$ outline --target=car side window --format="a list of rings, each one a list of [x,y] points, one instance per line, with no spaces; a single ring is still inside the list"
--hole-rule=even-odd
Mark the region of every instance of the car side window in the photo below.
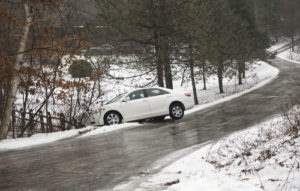
[[[130,100],[134,100],[141,99],[146,97],[144,90],[137,90],[139,91],[135,91],[129,94],[128,96]]]
[[[152,89],[147,89],[146,91],[148,96],[151,97],[158,96],[162,95],[169,94],[169,92],[159,89],[155,88],[150,88]]]

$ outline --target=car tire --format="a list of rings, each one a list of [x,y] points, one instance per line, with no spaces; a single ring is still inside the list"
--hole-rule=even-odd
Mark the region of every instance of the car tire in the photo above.
[[[122,122],[122,117],[119,113],[114,111],[109,111],[111,112],[107,112],[104,116],[104,124],[106,125],[110,125],[121,124]]]
[[[169,114],[171,118],[171,119],[175,120],[179,120],[179,119],[183,118],[184,114],[184,109],[185,111],[183,104],[179,103],[180,102],[176,102],[172,104],[171,103],[169,110]]]

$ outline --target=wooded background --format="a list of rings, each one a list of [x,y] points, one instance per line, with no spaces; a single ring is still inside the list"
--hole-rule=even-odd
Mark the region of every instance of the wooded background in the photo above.
[[[285,37],[291,40],[291,50],[296,52],[295,48],[300,30],[300,2],[295,0],[120,0],[4,0],[0,2],[0,134],[0,139],[6,139],[9,129],[13,130],[16,123],[16,113],[19,113],[21,132],[17,136],[23,136],[25,131],[30,131],[33,122],[43,118],[48,119],[54,116],[59,120],[62,112],[54,112],[56,107],[64,107],[64,121],[72,125],[67,128],[73,128],[83,123],[85,118],[95,111],[94,104],[99,101],[103,93],[101,89],[101,78],[107,74],[111,61],[106,58],[94,63],[84,60],[73,61],[76,55],[95,56],[108,56],[117,55],[130,56],[134,55],[138,60],[137,67],[145,71],[155,71],[156,80],[154,84],[162,87],[173,88],[173,64],[179,64],[189,71],[189,76],[193,89],[195,104],[198,104],[196,83],[199,75],[205,91],[208,76],[217,75],[220,93],[224,93],[223,80],[230,69],[237,77],[241,85],[248,69],[253,61],[259,59],[263,60],[269,58],[265,48]],[[71,65],[69,72],[73,78],[67,79],[64,75],[66,65]],[[59,130],[64,130],[62,122]],[[41,122],[38,128],[43,129]],[[91,47],[101,47],[95,50]]]

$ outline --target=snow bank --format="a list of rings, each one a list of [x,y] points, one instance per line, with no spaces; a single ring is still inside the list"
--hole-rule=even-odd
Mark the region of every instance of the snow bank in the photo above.
[[[196,106],[190,110],[187,111],[186,114],[190,114],[195,112],[212,106],[218,104],[228,101],[246,94],[259,88],[260,88],[269,83],[277,77],[279,73],[278,69],[270,65],[265,62],[259,61],[253,70],[249,71],[243,85],[236,85],[236,81],[231,79],[226,82],[224,86],[225,92],[224,94],[218,94],[219,90],[217,86],[211,88],[207,90],[203,90],[198,92],[198,97],[200,105]]]
[[[289,50],[284,52],[283,52],[277,55],[277,57],[278,57],[289,62],[294,62],[292,63],[300,64],[300,54],[298,53],[293,52]]]
[[[297,63],[295,64],[300,64],[300,47],[298,46],[295,47],[295,52],[294,52],[290,49],[287,50],[278,54],[277,57],[287,61],[290,62]],[[282,38],[281,40],[280,38],[280,42],[272,46],[266,51],[271,52],[277,51],[277,50],[282,48],[283,47],[290,45],[290,40],[286,38]]]
[[[142,125],[143,124],[135,123],[123,123],[125,124],[121,124],[109,126],[97,127],[86,133],[81,136],[82,137],[86,137],[100,134],[107,133],[114,131],[123,129],[128,128],[134,128]]]
[[[290,126],[286,118],[279,116],[273,116],[272,118],[249,129],[232,134],[214,143],[208,145],[168,166],[159,173],[149,178],[141,184],[137,190],[156,190],[179,191],[237,191],[241,190],[246,191],[256,191],[269,190],[267,191],[284,190],[293,191],[300,190],[300,155],[300,138],[295,138],[287,134],[288,129]],[[299,112],[299,107],[291,110]]]
[[[273,45],[269,48],[266,50],[269,52],[273,52],[279,49],[288,45],[290,44],[288,43],[290,43],[288,39],[283,38],[280,42]]]
[[[134,123],[124,123],[124,124],[108,126],[99,127],[95,126],[89,126],[85,128],[79,129],[74,129],[70,130],[51,133],[37,134],[34,135],[30,137],[13,139],[9,139],[0,141],[0,151],[14,150],[39,145],[53,142],[70,138],[79,137],[86,137],[94,135],[102,134],[107,133],[114,131],[119,130],[126,128],[132,128],[140,126],[142,124]]]
[[[76,129],[58,132],[51,133],[37,134],[34,135],[30,137],[14,139],[1,140],[0,143],[0,151],[9,150],[19,149],[32,146],[44,144],[52,142],[69,138],[76,136],[78,136],[81,132],[86,131],[91,129],[91,127],[86,127],[88,128],[80,129]]]

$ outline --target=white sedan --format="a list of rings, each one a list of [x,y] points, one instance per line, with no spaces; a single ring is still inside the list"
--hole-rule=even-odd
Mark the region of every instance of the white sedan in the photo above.
[[[123,122],[140,121],[146,119],[152,118],[163,119],[168,116],[175,120],[181,119],[184,115],[184,111],[193,107],[193,99],[191,93],[183,92],[176,92],[172,90],[163,88],[145,88],[135,90],[128,93],[122,94],[116,97],[101,107],[101,111],[97,112],[91,119],[92,122],[98,125],[108,125],[119,124]]]

